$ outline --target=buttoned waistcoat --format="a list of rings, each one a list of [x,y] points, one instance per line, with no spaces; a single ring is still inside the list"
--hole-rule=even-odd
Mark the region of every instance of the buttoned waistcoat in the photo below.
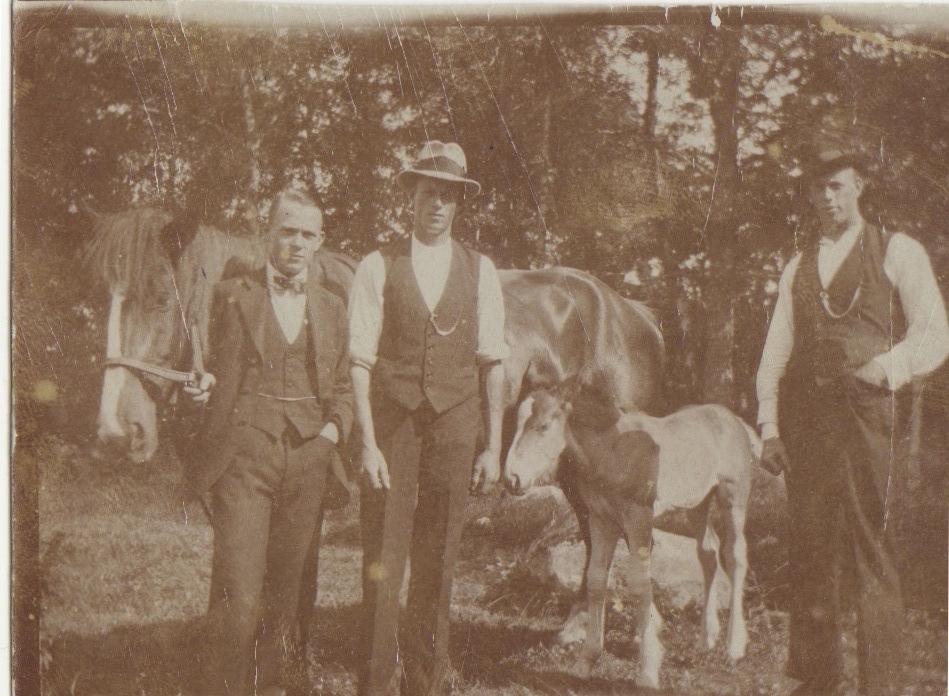
[[[264,370],[264,361],[275,357],[273,331],[279,331],[268,292],[265,271],[221,282],[215,288],[211,318],[208,369],[217,379],[207,406],[197,455],[192,458],[186,474],[186,485],[193,494],[201,494],[213,485],[230,463],[231,455],[227,431],[228,427],[249,424],[270,432],[276,427],[270,409],[278,408],[304,437],[315,436],[327,421],[336,423],[342,439],[348,434],[353,420],[352,392],[349,374],[348,321],[346,311],[340,299],[311,280],[306,287],[305,339],[309,345],[304,351],[306,367],[292,376],[306,382],[289,388],[315,393],[320,406],[285,407],[263,402],[257,393],[273,387],[275,376],[270,365]],[[311,424],[306,421],[307,417],[321,420]],[[265,416],[258,408],[268,409]]]

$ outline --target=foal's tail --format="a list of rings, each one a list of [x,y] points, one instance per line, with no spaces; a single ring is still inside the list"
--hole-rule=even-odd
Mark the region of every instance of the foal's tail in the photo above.
[[[744,426],[747,433],[754,457],[754,463],[756,464],[760,462],[763,445],[762,441],[757,432],[742,419],[742,425]]]

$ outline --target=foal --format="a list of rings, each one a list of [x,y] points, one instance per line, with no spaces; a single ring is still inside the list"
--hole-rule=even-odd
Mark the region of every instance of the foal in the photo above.
[[[695,538],[705,583],[703,622],[705,645],[712,649],[721,633],[713,583],[720,557],[731,582],[731,609],[727,641],[727,656],[734,661],[744,656],[748,638],[741,606],[748,559],[744,527],[753,464],[759,453],[760,439],[743,421],[721,405],[690,406],[662,419],[639,413],[625,414],[562,388],[535,390],[520,404],[516,436],[506,459],[505,474],[509,486],[517,493],[554,477],[561,453],[568,451],[575,468],[571,475],[589,512],[591,549],[586,577],[588,620],[583,650],[573,671],[586,677],[603,648],[603,618],[607,577],[617,539],[623,535],[630,549],[630,586],[643,648],[641,684],[657,689],[662,650],[658,640],[659,615],[652,606],[648,573],[652,526]],[[711,522],[711,502],[714,498],[722,514],[724,529],[723,544]],[[673,512],[685,512],[686,527],[669,525],[678,517]]]

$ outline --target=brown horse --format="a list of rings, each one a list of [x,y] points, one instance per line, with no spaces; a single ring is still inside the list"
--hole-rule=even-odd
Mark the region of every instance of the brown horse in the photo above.
[[[519,406],[517,430],[505,463],[505,475],[511,488],[519,492],[553,477],[560,464],[561,454],[568,451],[579,494],[589,513],[589,559],[586,573],[587,595],[586,639],[574,671],[586,677],[603,648],[605,587],[617,539],[624,537],[630,549],[630,588],[643,650],[641,684],[657,689],[662,650],[658,637],[659,616],[652,605],[649,569],[653,513],[656,527],[695,538],[705,581],[704,630],[706,647],[715,646],[720,629],[713,583],[720,555],[731,583],[731,609],[727,645],[729,659],[738,660],[745,654],[747,635],[742,606],[747,560],[744,527],[753,465],[760,453],[760,440],[751,428],[722,405],[689,406],[661,419],[641,413],[620,413],[600,389],[573,385],[569,381],[552,390],[538,389],[528,395]],[[721,545],[710,514],[713,499],[722,515],[725,543]]]
[[[111,450],[128,455],[134,462],[148,462],[157,450],[162,409],[177,399],[176,385],[191,380],[203,364],[202,346],[208,345],[208,327],[214,283],[228,276],[262,267],[265,261],[264,244],[257,238],[231,236],[190,220],[176,219],[164,211],[152,208],[138,208],[118,213],[94,215],[95,235],[85,258],[109,289],[110,301],[104,374],[98,421],[98,451]],[[313,263],[326,285],[345,298],[353,273],[354,263],[342,255],[321,251]]]
[[[95,216],[96,233],[86,258],[108,286],[111,298],[105,368],[98,424],[99,442],[140,462],[148,461],[157,449],[162,408],[176,398],[175,383],[186,382],[201,365],[201,346],[206,346],[213,284],[228,275],[261,267],[265,261],[263,245],[258,239],[232,236],[193,222],[177,220],[159,209],[139,208],[121,213]],[[512,353],[505,364],[507,379],[506,402],[511,414],[524,389],[538,385],[555,385],[570,377],[586,382],[596,378],[606,383],[617,408],[628,411],[644,408],[654,395],[662,363],[662,337],[651,313],[642,305],[623,298],[600,281],[583,272],[565,267],[534,271],[500,271],[506,310],[505,332]],[[313,264],[329,288],[346,300],[356,263],[341,255],[321,250]]]

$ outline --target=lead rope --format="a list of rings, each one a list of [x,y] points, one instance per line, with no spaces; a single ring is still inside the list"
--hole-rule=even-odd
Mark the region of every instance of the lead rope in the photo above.
[[[193,383],[198,381],[201,375],[205,374],[205,366],[203,360],[203,354],[200,335],[197,323],[192,323],[191,328],[192,361],[191,382]]]

